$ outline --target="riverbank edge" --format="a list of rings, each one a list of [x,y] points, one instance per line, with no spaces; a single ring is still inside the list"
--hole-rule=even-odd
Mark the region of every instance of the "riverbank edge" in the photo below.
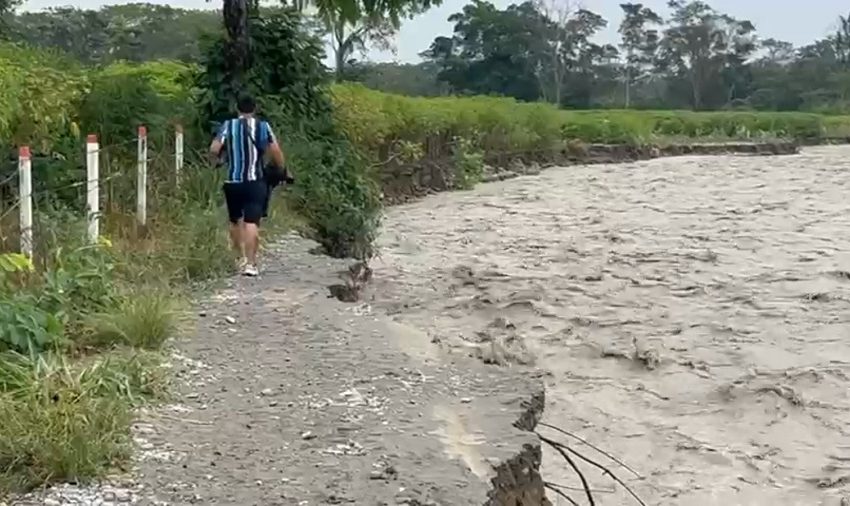
[[[561,151],[485,154],[482,183],[506,180],[522,176],[536,175],[547,168],[567,166],[635,162],[665,157],[688,156],[708,156],[736,154],[754,156],[778,156],[799,154],[802,145],[794,141],[767,141],[762,142],[705,143],[635,146],[631,145],[577,144]],[[541,474],[542,451],[540,439],[536,439],[536,444],[523,446],[514,456],[493,467],[496,474],[492,479],[489,499],[484,506],[502,506],[506,504],[524,506],[552,505],[545,493],[544,479]],[[454,161],[449,159],[424,161],[387,168],[382,173],[382,187],[385,204],[390,206],[404,204],[437,193],[459,189],[454,177],[456,170]],[[530,392],[530,397],[522,403],[523,413],[514,425],[518,429],[533,433],[545,410],[545,389],[541,381],[540,392]]]
[[[757,142],[694,143],[649,144],[645,145],[571,143],[562,149],[483,154],[483,170],[480,183],[505,180],[528,175],[536,175],[546,168],[569,166],[635,162],[665,157],[688,156],[709,156],[734,154],[756,156],[777,156],[799,154],[802,144],[791,140],[773,140]],[[390,206],[414,201],[432,194],[462,189],[458,180],[455,160],[451,158],[425,159],[409,164],[397,163],[389,164],[381,170],[380,181],[384,203]]]
[[[495,475],[491,480],[491,489],[488,494],[488,500],[483,506],[552,506],[546,495],[545,482],[540,471],[542,463],[542,441],[535,437],[534,444],[524,444],[516,454],[493,467]],[[531,391],[528,398],[520,403],[522,410],[520,417],[514,424],[514,428],[534,434],[536,428],[543,415],[545,407],[545,387],[542,381],[536,382],[537,390]]]

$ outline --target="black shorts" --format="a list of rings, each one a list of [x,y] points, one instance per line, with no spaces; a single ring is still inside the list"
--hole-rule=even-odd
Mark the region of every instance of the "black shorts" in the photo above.
[[[235,224],[241,219],[248,223],[259,224],[261,219],[265,214],[269,189],[265,181],[248,181],[250,182],[232,183],[225,183],[223,187],[230,222]]]

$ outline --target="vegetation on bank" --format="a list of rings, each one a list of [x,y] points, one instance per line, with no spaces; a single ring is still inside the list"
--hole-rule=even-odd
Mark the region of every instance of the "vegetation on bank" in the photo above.
[[[820,142],[832,137],[841,137],[850,125],[850,116],[824,116],[806,113],[654,111],[617,110],[574,111],[558,109],[546,103],[523,103],[510,98],[490,97],[446,97],[424,98],[389,94],[369,89],[357,84],[336,84],[331,89],[337,121],[355,145],[376,157],[391,144],[401,141],[425,144],[448,144],[456,137],[475,140],[479,148],[488,151],[529,151],[555,148],[571,141],[610,144],[645,144],[659,142],[669,138],[685,139],[748,140],[786,138],[809,142]]]
[[[0,45],[0,147],[13,154],[15,145],[28,144],[34,148],[35,262],[31,264],[17,254],[15,157],[0,161],[0,427],[0,494],[62,480],[85,481],[126,462],[130,450],[129,423],[135,406],[162,398],[167,389],[161,365],[163,344],[180,329],[180,308],[191,284],[218,278],[231,270],[220,195],[222,171],[210,168],[202,157],[215,122],[231,114],[233,89],[229,88],[222,40],[214,37],[203,46],[197,65],[173,61],[123,62],[89,68],[60,53],[6,43]],[[788,137],[813,142],[850,134],[850,117],[794,113],[651,111],[565,111],[552,105],[485,96],[418,98],[382,93],[354,84],[329,84],[320,63],[321,44],[303,30],[298,14],[284,10],[256,20],[251,42],[255,64],[247,81],[280,136],[299,184],[275,197],[270,224],[284,228],[298,226],[337,256],[370,257],[381,216],[379,173],[387,163],[407,163],[435,156],[454,160],[459,187],[471,187],[480,179],[484,152],[549,150],[577,142],[646,144],[672,138],[751,139]],[[92,131],[101,139],[102,241],[94,246],[84,242],[84,137]],[[135,225],[135,131],[141,123],[150,131],[149,225],[143,230]],[[187,163],[178,186],[173,171],[173,130],[179,123],[186,133]]]

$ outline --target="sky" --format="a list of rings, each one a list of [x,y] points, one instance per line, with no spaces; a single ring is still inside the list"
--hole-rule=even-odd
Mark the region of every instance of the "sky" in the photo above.
[[[715,9],[741,19],[748,19],[753,22],[762,38],[774,38],[791,42],[797,45],[807,44],[834,31],[840,14],[846,15],[849,9],[846,0],[810,0],[802,2],[798,0],[707,0]],[[371,51],[367,58],[374,61],[418,62],[418,54],[427,48],[436,36],[452,34],[453,25],[446,20],[452,14],[461,10],[468,0],[444,0],[443,4],[403,24],[395,42],[396,53]],[[621,18],[620,0],[583,0],[584,7],[600,14],[609,22],[608,27],[598,36],[601,41],[616,43],[618,39],[617,28]],[[97,8],[105,4],[130,3],[121,1],[85,0],[29,0],[24,3],[23,10],[40,10],[48,7],[71,6],[87,9]],[[159,0],[146,0],[152,3],[167,4],[173,7],[207,9],[218,5],[220,0],[175,0],[170,2]],[[643,0],[643,4],[663,15],[667,13],[666,0]],[[490,0],[500,8],[522,0]]]

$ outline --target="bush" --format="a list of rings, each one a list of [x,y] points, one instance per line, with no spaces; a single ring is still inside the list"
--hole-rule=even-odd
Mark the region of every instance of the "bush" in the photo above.
[[[74,113],[74,106],[86,87],[86,75],[76,62],[53,51],[33,49],[18,44],[0,43],[0,139],[13,145],[29,144],[39,151],[47,151],[57,139],[67,135],[78,133]]]
[[[836,116],[824,116],[824,127],[826,131],[826,137],[832,139],[845,139],[850,138],[850,116],[842,115]]]
[[[359,158],[343,139],[308,142],[293,142],[288,145],[287,150],[290,162],[298,178],[298,183],[293,189],[293,199],[296,207],[314,234],[314,238],[321,244],[329,255],[336,257],[371,258],[374,254],[374,243],[379,228],[382,208],[376,179],[367,173],[364,161]]]
[[[454,161],[456,169],[456,186],[461,189],[471,189],[482,180],[484,164],[482,152],[476,149],[474,143],[470,140],[462,138],[457,138],[454,150]]]
[[[86,338],[87,344],[98,346],[119,344],[147,350],[159,350],[166,340],[174,335],[177,329],[173,295],[159,292],[149,292],[147,293],[136,293],[125,299],[115,308],[93,315],[87,325],[91,328],[91,335]]]
[[[792,138],[808,141],[819,141],[825,135],[824,118],[818,115],[803,113],[774,113],[605,110],[591,111],[572,111],[558,110],[547,104],[520,103],[512,99],[488,97],[451,97],[429,98],[406,97],[370,90],[358,84],[339,84],[331,87],[336,119],[351,142],[375,161],[385,158],[389,147],[399,140],[421,143],[431,156],[450,156],[448,149],[453,138],[478,139],[477,144],[481,149],[491,152],[505,152],[547,150],[574,139],[588,143],[621,144],[646,144],[669,138],[712,139]]]

